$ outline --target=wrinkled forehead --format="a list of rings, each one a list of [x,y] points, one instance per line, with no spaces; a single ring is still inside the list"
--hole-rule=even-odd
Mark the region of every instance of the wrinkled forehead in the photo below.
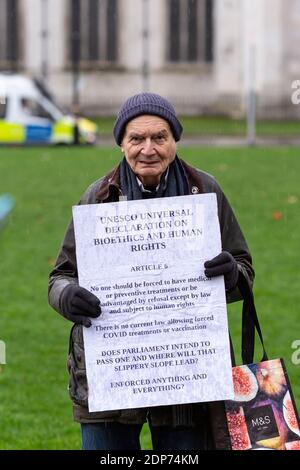
[[[129,121],[126,126],[125,131],[125,135],[129,133],[136,132],[144,134],[145,133],[154,133],[164,131],[171,134],[171,129],[168,122],[162,118],[158,116],[152,115],[143,115],[135,118]]]

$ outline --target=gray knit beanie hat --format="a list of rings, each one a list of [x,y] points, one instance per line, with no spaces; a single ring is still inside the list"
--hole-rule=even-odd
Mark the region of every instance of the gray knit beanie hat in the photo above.
[[[168,100],[157,94],[151,93],[140,93],[128,98],[122,106],[117,116],[114,127],[113,132],[117,144],[120,145],[124,134],[127,123],[134,118],[143,115],[155,115],[160,117],[167,121],[171,128],[175,141],[179,141],[182,133],[182,126],[176,116],[175,109]]]

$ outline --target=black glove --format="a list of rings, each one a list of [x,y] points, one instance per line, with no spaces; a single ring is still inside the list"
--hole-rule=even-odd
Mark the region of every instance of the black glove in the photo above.
[[[91,327],[91,321],[89,317],[95,318],[99,316],[101,313],[100,301],[96,296],[84,288],[74,284],[71,284],[66,287],[63,290],[60,297],[60,308],[62,315],[71,321],[75,323],[81,324],[87,327]]]
[[[213,277],[217,276],[224,275],[225,289],[228,291],[234,289],[237,285],[239,274],[237,261],[234,258],[229,252],[223,251],[217,256],[211,260],[204,262],[205,272],[206,277]]]

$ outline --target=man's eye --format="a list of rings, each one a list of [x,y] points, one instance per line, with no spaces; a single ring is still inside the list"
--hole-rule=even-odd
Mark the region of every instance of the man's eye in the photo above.
[[[137,143],[138,143],[142,141],[142,137],[137,136],[133,136],[131,139],[132,142]]]

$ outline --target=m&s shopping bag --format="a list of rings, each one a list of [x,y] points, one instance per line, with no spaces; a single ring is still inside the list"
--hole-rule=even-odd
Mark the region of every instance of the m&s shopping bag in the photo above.
[[[290,384],[283,359],[275,359],[252,364],[233,367],[233,379],[235,396],[234,400],[225,401],[226,418],[230,440],[230,446],[232,450],[242,450],[255,449],[300,450],[300,435],[299,420]]]
[[[263,339],[255,307],[252,289],[243,282],[240,289],[244,297],[242,339],[242,351],[243,365],[233,367],[234,400],[212,403],[210,409],[211,425],[215,448],[229,450],[300,450],[300,423],[289,379],[283,359],[268,360],[264,346]],[[263,358],[261,362],[253,363],[254,345],[254,336],[255,328],[259,336],[263,350]],[[233,361],[234,355],[232,350]]]

